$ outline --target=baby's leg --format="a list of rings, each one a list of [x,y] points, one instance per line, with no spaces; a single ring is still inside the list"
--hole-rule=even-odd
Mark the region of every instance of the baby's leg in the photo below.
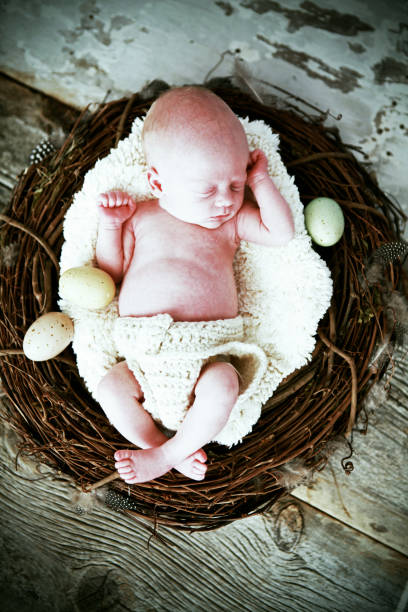
[[[167,436],[159,430],[151,417],[143,407],[141,403],[143,396],[141,388],[124,360],[114,366],[104,377],[100,382],[97,391],[97,396],[102,408],[110,421],[121,434],[130,442],[143,449],[160,446],[168,440]],[[207,468],[205,462],[207,458],[204,450],[196,450],[196,452],[174,467],[183,474],[191,478],[201,478]]]
[[[195,401],[188,411],[180,428],[173,437],[160,446],[140,451],[116,451],[115,456],[117,461],[116,466],[118,470],[126,469],[126,482],[131,483],[144,482],[158,477],[166,472],[206,444],[211,441],[224,426],[237,399],[239,390],[239,383],[237,374],[233,366],[227,363],[218,362],[207,366],[203,371],[195,387]]]

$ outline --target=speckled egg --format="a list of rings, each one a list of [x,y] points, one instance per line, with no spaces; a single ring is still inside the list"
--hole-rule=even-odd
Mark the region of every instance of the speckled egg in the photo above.
[[[64,350],[72,340],[74,333],[74,326],[72,321],[67,315],[60,312],[50,312],[41,316],[30,326],[25,335],[23,343],[23,350],[25,355],[30,359],[34,361],[44,361],[53,358]]]
[[[60,277],[59,290],[60,296],[64,299],[84,308],[95,309],[103,308],[109,304],[113,299],[115,295],[115,283],[109,274],[100,269],[87,266],[82,266],[66,270]]]
[[[331,246],[338,242],[343,234],[345,225],[343,212],[341,208],[335,200],[325,197],[319,197],[312,200],[306,207],[304,212],[306,229],[314,242],[321,246]]]

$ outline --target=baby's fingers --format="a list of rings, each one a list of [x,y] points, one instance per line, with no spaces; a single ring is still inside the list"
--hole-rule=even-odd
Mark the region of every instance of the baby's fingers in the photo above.
[[[127,205],[129,203],[130,197],[127,193],[119,190],[113,190],[108,192],[100,194],[97,201],[98,204],[103,206],[112,208],[115,207]]]
[[[109,199],[108,198],[108,194],[104,193],[101,193],[97,198],[96,202],[98,206],[108,206]]]
[[[110,207],[114,207],[123,206],[128,204],[129,197],[128,194],[119,190],[116,190],[108,192],[108,204]]]
[[[253,164],[254,163],[255,163],[258,157],[259,157],[260,151],[259,149],[255,149],[250,152],[250,158]]]
[[[250,158],[249,169],[254,167],[255,165],[260,164],[267,163],[267,159],[265,154],[264,153],[261,149],[256,149],[250,152]]]

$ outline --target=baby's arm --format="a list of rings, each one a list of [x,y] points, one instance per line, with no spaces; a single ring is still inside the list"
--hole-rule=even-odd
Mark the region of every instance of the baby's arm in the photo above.
[[[274,184],[268,173],[268,165],[266,156],[261,150],[257,149],[250,153],[250,166],[247,173],[247,182],[255,197],[258,207],[253,203],[245,202],[237,215],[237,229],[239,238],[245,240],[268,246],[277,246],[284,245],[292,239],[294,234],[294,226],[292,214],[288,204]]]
[[[136,208],[136,204],[132,198],[127,194],[121,191],[111,191],[100,195],[97,202],[99,214],[99,224],[96,248],[96,259],[98,267],[105,271],[111,275],[115,283],[119,282],[123,277],[124,257],[122,231],[123,225],[134,213]]]

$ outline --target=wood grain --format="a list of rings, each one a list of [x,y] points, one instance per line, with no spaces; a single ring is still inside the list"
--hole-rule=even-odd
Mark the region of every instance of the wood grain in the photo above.
[[[158,532],[164,542],[153,536],[150,540],[149,523],[144,526],[129,517],[106,508],[99,495],[91,513],[79,515],[75,512],[74,487],[45,468],[43,476],[34,471],[35,464],[28,458],[20,460],[17,472],[11,462],[14,452],[12,435],[4,429],[1,456],[4,469],[0,493],[0,506],[2,510],[2,531],[14,530],[35,551],[39,551],[52,562],[57,557],[60,561],[44,579],[48,582],[51,578],[61,584],[66,583],[68,570],[71,577],[70,590],[74,603],[85,588],[87,573],[92,567],[125,590],[129,610],[288,610],[292,611],[360,609],[378,611],[395,609],[403,589],[408,565],[408,558],[303,503],[288,499],[276,505],[271,513],[236,522],[215,532],[187,534],[161,527]]]
[[[354,469],[349,476],[341,469],[341,459],[347,455],[347,446],[342,447],[334,453],[327,468],[317,476],[311,486],[298,488],[291,493],[297,498],[304,501],[392,548],[408,556],[408,480],[406,467],[408,463],[408,400],[407,372],[408,368],[408,351],[401,348],[394,355],[394,369],[386,402],[375,405],[375,399],[384,392],[385,379],[372,392],[367,403],[368,419],[367,432],[364,436],[356,432],[353,440],[354,454],[352,458]],[[360,428],[364,427],[360,418]]]

